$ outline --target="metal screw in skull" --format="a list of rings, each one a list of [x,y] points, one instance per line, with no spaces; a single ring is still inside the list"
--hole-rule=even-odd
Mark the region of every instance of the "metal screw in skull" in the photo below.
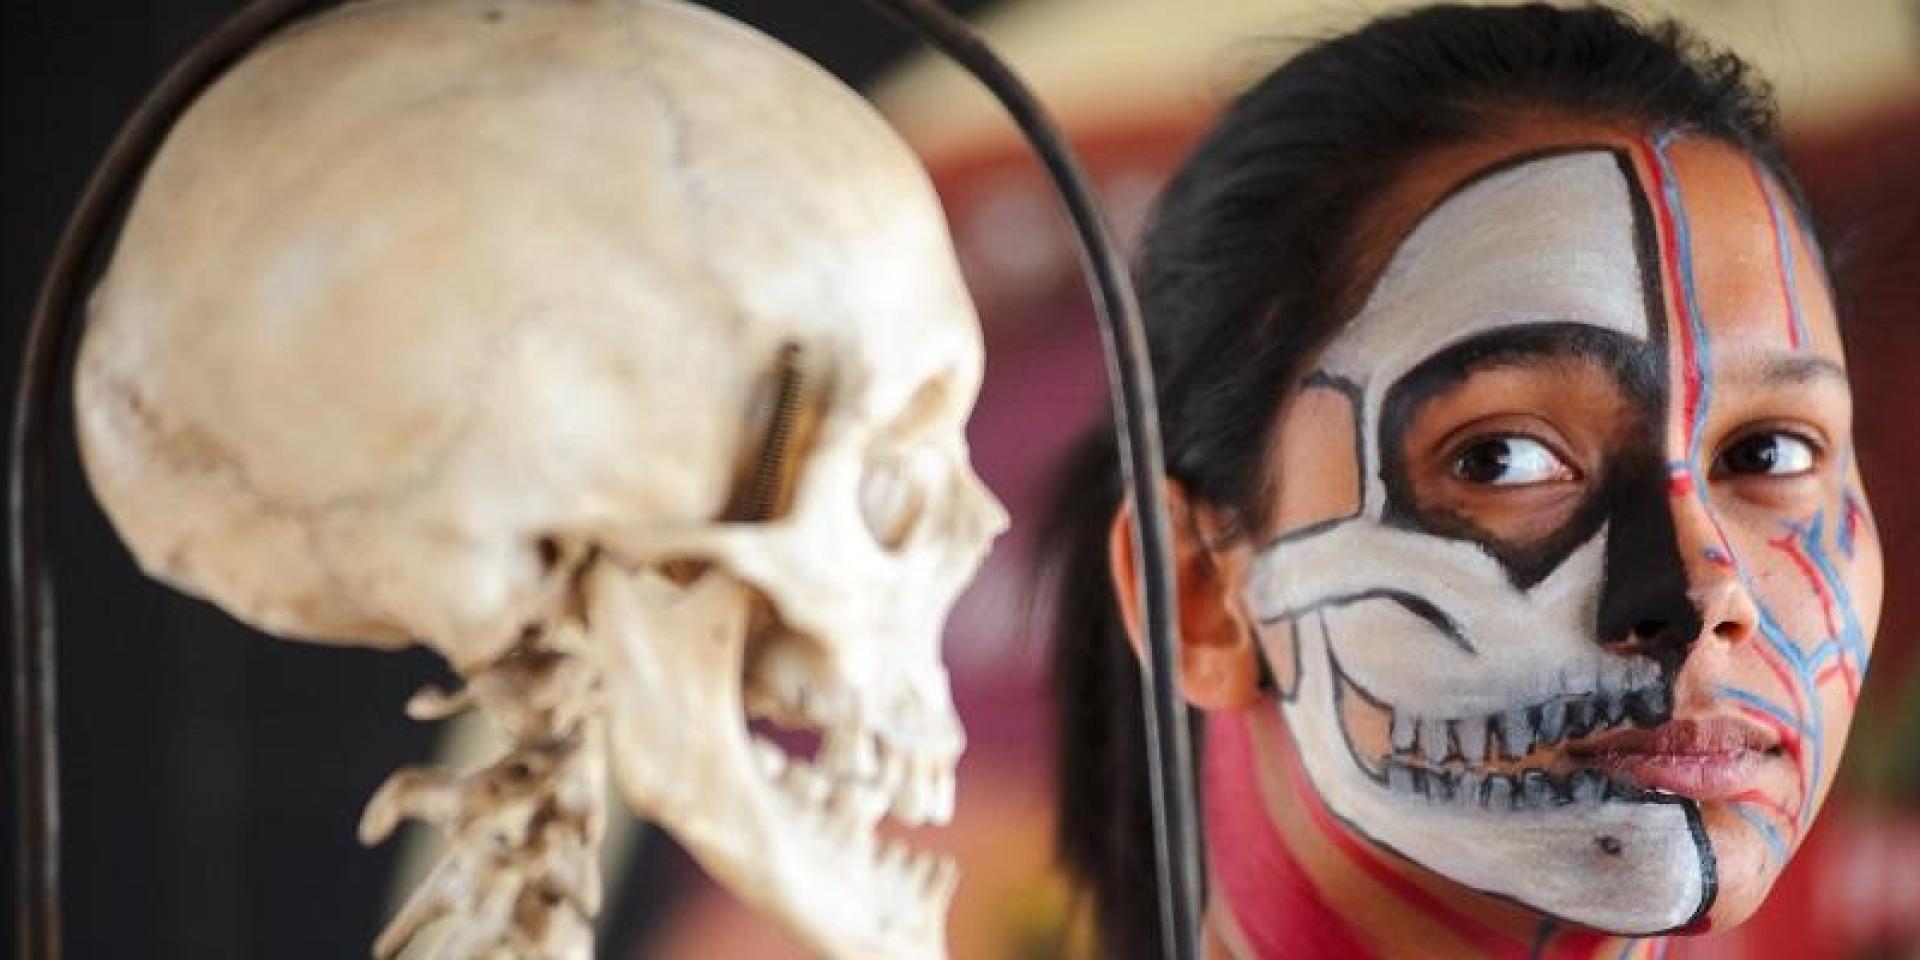
[[[797,54],[723,17],[664,0],[367,0],[296,26],[237,64],[183,117],[151,167],[93,303],[75,386],[86,471],[110,518],[146,572],[276,636],[340,645],[430,645],[463,677],[464,690],[415,698],[416,717],[483,710],[509,740],[499,759],[472,772],[403,770],[369,804],[362,835],[374,842],[408,817],[448,830],[450,850],[377,945],[384,956],[437,928],[443,955],[589,956],[605,770],[632,811],[668,828],[709,871],[825,956],[940,957],[954,865],[875,839],[883,815],[910,825],[950,818],[961,733],[938,648],[944,618],[1006,517],[969,466],[962,427],[980,383],[981,339],[932,190],[914,157],[863,100]],[[753,717],[820,734],[819,756],[802,759],[749,732]]]

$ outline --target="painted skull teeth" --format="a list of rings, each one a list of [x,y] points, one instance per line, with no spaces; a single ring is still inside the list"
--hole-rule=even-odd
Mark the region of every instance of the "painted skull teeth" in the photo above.
[[[1511,774],[1468,768],[1427,767],[1398,760],[1386,760],[1380,778],[1392,792],[1423,797],[1431,801],[1495,810],[1523,811],[1611,801],[1646,802],[1660,795],[1612,780],[1598,770],[1583,769],[1560,772],[1532,766]]]
[[[1653,728],[1671,718],[1671,696],[1664,682],[1632,689],[1563,694],[1529,705],[1480,716],[1449,718],[1422,717],[1389,704],[1359,685],[1329,652],[1342,728],[1354,758],[1369,775],[1393,791],[1499,809],[1528,809],[1584,801],[1643,799],[1645,793],[1628,785],[1615,784],[1597,770],[1552,770],[1553,752],[1578,740],[1628,725]],[[1381,744],[1380,731],[1386,731],[1386,744]]]
[[[1625,725],[1656,728],[1671,715],[1671,698],[1664,684],[1630,691],[1585,693],[1556,696],[1540,703],[1484,716],[1460,718],[1421,717],[1385,704],[1378,705],[1390,715],[1392,753],[1407,758],[1422,758],[1434,765],[1458,760],[1469,763],[1520,760],[1539,747],[1551,747]]]

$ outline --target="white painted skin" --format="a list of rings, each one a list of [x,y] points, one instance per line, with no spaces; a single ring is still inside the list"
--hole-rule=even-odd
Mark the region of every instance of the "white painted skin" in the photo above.
[[[874,826],[888,812],[908,826],[949,819],[963,738],[938,650],[944,617],[1007,518],[971,469],[962,430],[981,377],[982,340],[932,188],[916,158],[861,97],[791,50],[700,7],[663,0],[367,0],[297,25],[234,66],[181,120],[151,167],[94,303],[76,379],[77,422],[89,480],[143,570],[272,634],[334,645],[430,646],[497,704],[531,627],[550,654],[588,667],[594,682],[541,689],[538,697],[590,697],[521,713],[586,716],[609,744],[612,779],[633,810],[677,835],[708,870],[826,957],[941,957],[953,864],[876,841]],[[797,346],[804,412],[818,419],[792,470],[790,507],[766,523],[720,520],[762,449],[775,358]],[[819,731],[824,749],[808,762],[748,735],[749,716]],[[443,777],[435,795],[383,790],[369,834],[422,808],[457,809]],[[428,900],[460,927],[472,895],[500,878],[460,874]]]
[[[1610,699],[1657,682],[1654,663],[1610,654],[1593,637],[1602,583],[1605,527],[1531,590],[1515,587],[1499,563],[1478,544],[1426,535],[1381,523],[1385,502],[1379,424],[1384,395],[1406,372],[1452,344],[1493,330],[1548,322],[1589,324],[1646,340],[1650,327],[1635,250],[1630,185],[1612,154],[1596,150],[1528,160],[1471,184],[1433,209],[1400,245],[1360,314],[1331,344],[1320,369],[1359,388],[1363,489],[1360,515],[1273,545],[1259,554],[1248,590],[1250,606],[1262,619],[1322,606],[1297,621],[1301,679],[1295,696],[1281,707],[1311,781],[1334,812],[1363,835],[1464,886],[1507,898],[1554,917],[1619,934],[1667,931],[1695,917],[1711,894],[1711,865],[1682,805],[1594,795],[1511,808],[1473,796],[1440,801],[1362,769],[1341,725],[1333,660],[1349,679],[1395,712],[1395,740],[1412,740],[1416,729],[1445,731],[1449,720],[1477,747],[1489,726],[1526,735],[1526,708],[1562,709],[1571,697],[1594,694]],[[1328,605],[1329,600],[1390,588],[1423,598],[1458,625],[1462,644],[1392,600],[1378,598]]]

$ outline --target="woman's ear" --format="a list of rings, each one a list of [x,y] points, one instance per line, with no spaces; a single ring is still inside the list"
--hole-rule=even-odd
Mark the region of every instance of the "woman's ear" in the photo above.
[[[1169,478],[1164,481],[1172,529],[1172,553],[1177,583],[1180,685],[1183,695],[1195,707],[1210,710],[1243,708],[1259,701],[1262,671],[1252,623],[1241,596],[1251,559],[1251,550],[1240,540],[1226,536],[1229,526],[1216,509],[1191,503],[1180,483]],[[1128,637],[1138,655],[1145,655],[1138,585],[1134,571],[1134,509],[1128,500],[1117,510],[1109,532],[1109,572]]]

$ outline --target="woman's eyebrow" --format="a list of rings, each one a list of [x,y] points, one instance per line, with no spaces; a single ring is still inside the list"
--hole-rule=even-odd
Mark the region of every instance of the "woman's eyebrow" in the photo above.
[[[1788,351],[1764,348],[1751,348],[1732,351],[1724,356],[1721,364],[1728,382],[1753,386],[1790,386],[1820,383],[1828,383],[1845,388],[1850,382],[1845,368],[1832,359],[1822,355],[1803,351]]]

